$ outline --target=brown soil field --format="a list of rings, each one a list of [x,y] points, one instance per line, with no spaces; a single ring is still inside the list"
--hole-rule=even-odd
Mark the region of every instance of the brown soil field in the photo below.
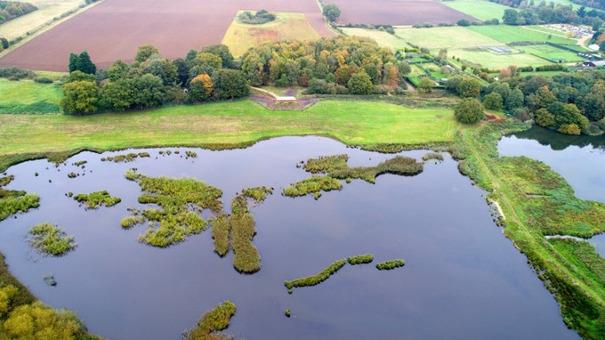
[[[442,4],[436,0],[331,0],[328,2],[338,6],[341,10],[341,15],[338,21],[339,24],[374,24],[397,25],[434,24],[445,23],[454,23],[461,19],[474,20],[474,18]]]
[[[150,44],[158,48],[163,55],[170,58],[183,57],[191,49],[198,49],[204,46],[220,43],[226,31],[238,10],[255,10],[266,9],[270,11],[293,12],[304,13],[313,27],[321,36],[331,36],[335,34],[326,26],[316,0],[222,0],[218,1],[202,0],[104,0],[100,4],[42,34],[0,59],[0,67],[7,67],[11,66],[36,70],[55,71],[66,71],[69,53],[87,50],[96,64],[102,68],[107,67],[117,60],[129,61],[133,59],[138,46]]]

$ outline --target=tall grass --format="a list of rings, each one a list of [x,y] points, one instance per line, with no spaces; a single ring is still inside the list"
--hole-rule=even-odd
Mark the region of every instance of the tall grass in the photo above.
[[[140,152],[138,153],[133,153],[123,154],[101,158],[101,161],[109,161],[117,163],[124,162],[131,162],[138,158],[149,158],[150,154],[147,152]]]

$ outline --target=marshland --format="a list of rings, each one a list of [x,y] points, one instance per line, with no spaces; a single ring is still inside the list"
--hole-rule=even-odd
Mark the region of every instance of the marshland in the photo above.
[[[171,148],[171,154],[154,149],[78,154],[57,166],[45,160],[28,161],[8,168],[6,176],[15,177],[1,189],[36,194],[41,206],[0,222],[0,241],[12,273],[46,304],[72,309],[93,333],[112,339],[176,339],[184,332],[194,329],[202,315],[229,299],[238,307],[225,332],[238,338],[265,339],[268,329],[274,338],[347,338],[353,336],[387,338],[396,333],[418,338],[575,338],[575,334],[563,325],[557,304],[520,254],[492,221],[483,192],[458,172],[458,163],[445,153],[443,162],[421,162],[428,149],[385,154],[351,148],[331,139],[320,137],[283,137],[264,141],[244,149],[213,151],[196,148]],[[314,176],[299,165],[310,160],[335,155],[347,155],[347,168],[371,168],[397,158],[408,164],[420,164],[422,171],[413,170],[414,177],[386,172],[373,181],[337,179],[342,188],[324,193],[319,201],[308,195],[294,198],[278,194],[290,185]],[[77,242],[77,247],[61,257],[40,256],[27,240],[30,227],[42,223],[51,223]],[[349,256],[352,263],[381,262],[391,259],[405,259],[405,267],[386,272],[376,271],[375,264],[343,265],[335,275],[315,286],[302,288],[289,295],[283,282],[317,273],[339,258],[346,263]],[[216,219],[229,219],[233,216],[243,216],[255,225],[241,234],[245,245],[258,250],[259,270],[245,275],[234,268],[238,237],[231,222],[221,226]],[[91,193],[106,191],[122,200],[118,205],[84,210],[66,192]],[[162,222],[178,214],[195,214],[195,222],[181,234],[168,227],[168,243],[162,236]],[[151,157],[137,157],[129,162],[109,162],[101,160],[119,155],[145,152]],[[87,175],[69,179],[64,174],[81,169],[73,164],[85,161]],[[43,280],[51,274],[58,285],[49,287]],[[196,157],[185,157],[187,151],[196,152]],[[228,306],[225,314],[230,316],[235,309]]]

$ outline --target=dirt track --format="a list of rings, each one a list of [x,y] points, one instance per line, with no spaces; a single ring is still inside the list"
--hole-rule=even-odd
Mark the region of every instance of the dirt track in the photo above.
[[[427,23],[431,24],[448,23],[454,23],[461,19],[474,20],[474,18],[450,8],[442,4],[436,0],[330,0],[330,2],[338,6],[342,11],[341,16],[338,21],[339,24],[376,24],[399,25],[411,25]]]
[[[172,58],[184,56],[191,48],[198,49],[203,46],[220,43],[223,36],[236,13],[240,9],[301,12],[305,14],[313,27],[321,36],[332,36],[333,34],[324,23],[320,10],[315,0],[119,0],[104,0],[102,3],[44,33],[0,59],[0,67],[12,66],[37,70],[66,71],[69,53],[88,50],[97,66],[106,67],[119,59],[129,61],[133,59],[138,46],[148,44],[156,46],[164,56]]]

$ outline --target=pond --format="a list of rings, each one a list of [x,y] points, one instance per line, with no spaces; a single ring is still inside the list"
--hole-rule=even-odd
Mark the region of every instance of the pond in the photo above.
[[[348,154],[351,165],[374,165],[395,156],[349,148],[334,140],[318,137],[287,137],[264,141],[246,149],[219,151],[179,148],[180,154],[160,155],[161,149],[136,150],[151,155],[128,163],[101,162],[101,158],[125,153],[112,151],[101,155],[87,152],[76,155],[57,168],[43,159],[15,165],[7,171],[16,178],[8,187],[38,193],[42,199],[40,208],[0,223],[0,246],[13,273],[39,298],[54,307],[72,308],[93,332],[110,339],[179,339],[182,332],[193,326],[202,314],[228,298],[239,308],[227,332],[237,338],[260,339],[442,338],[457,339],[479,338],[502,339],[570,339],[578,336],[563,325],[557,304],[518,251],[493,222],[482,191],[472,185],[469,179],[459,174],[456,162],[446,155],[443,162],[428,161],[421,175],[411,176],[382,175],[372,184],[358,180],[343,184],[343,190],[324,193],[320,199],[283,197],[280,193],[283,187],[310,176],[296,165],[301,161],[322,155]],[[261,271],[251,275],[238,274],[232,266],[232,252],[223,259],[214,253],[210,229],[183,242],[162,250],[137,241],[145,226],[124,230],[119,224],[130,208],[145,208],[136,201],[142,190],[136,182],[125,180],[124,173],[133,166],[146,176],[193,177],[221,189],[227,210],[233,197],[244,188],[263,185],[275,188],[275,193],[262,204],[250,207],[258,229],[254,241],[262,257]],[[372,252],[378,262],[394,258],[405,258],[406,267],[380,272],[372,265],[346,266],[319,286],[298,288],[289,296],[283,281],[316,273],[338,258]],[[30,227],[45,222],[57,224],[77,241],[77,248],[61,258],[42,257],[31,249],[26,238]],[[86,211],[64,193],[87,193],[104,189],[123,200],[113,207]],[[52,287],[45,284],[43,278],[51,273],[59,285]],[[419,159],[427,152],[418,150],[400,154]],[[186,159],[183,152],[196,151],[198,157]],[[85,171],[71,164],[86,160]],[[292,318],[284,317],[285,309],[291,309]],[[79,177],[67,178],[70,172],[80,173]]]
[[[605,137],[568,136],[543,128],[535,127],[525,131],[506,136],[499,142],[498,148],[501,155],[506,156],[524,156],[544,162],[568,181],[573,188],[579,198],[598,201],[605,203],[605,156]],[[595,247],[601,256],[605,257],[605,234],[593,236],[590,241]]]

